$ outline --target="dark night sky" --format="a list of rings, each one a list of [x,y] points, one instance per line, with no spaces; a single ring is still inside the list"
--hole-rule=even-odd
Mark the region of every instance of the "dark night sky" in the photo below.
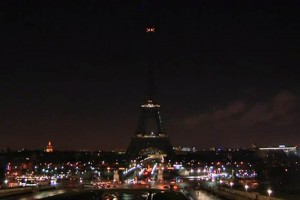
[[[20,148],[43,149],[49,140],[53,141],[55,149],[65,150],[126,148],[137,127],[139,115],[139,105],[143,102],[145,94],[145,83],[148,62],[147,45],[144,29],[148,18],[148,7],[145,1],[130,0],[52,1],[21,1],[5,0],[0,2],[0,67],[0,150],[9,147],[16,150]],[[160,1],[152,0],[150,5],[153,6],[152,19],[157,25],[156,43],[155,96],[162,106],[162,116],[169,136],[173,145],[193,146],[204,148],[213,146],[230,147],[247,147],[254,143],[260,146],[267,146],[283,144],[300,145],[300,52],[299,1],[213,1],[209,0],[181,1]]]

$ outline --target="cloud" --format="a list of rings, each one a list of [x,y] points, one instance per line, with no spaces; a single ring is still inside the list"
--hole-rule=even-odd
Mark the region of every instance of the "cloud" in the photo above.
[[[241,116],[240,120],[242,125],[247,126],[254,126],[258,124],[272,124],[273,126],[284,125],[288,125],[293,123],[295,119],[295,110],[297,110],[296,99],[295,95],[289,92],[283,91],[274,96],[270,102],[261,103],[257,103],[253,106],[249,106],[248,110]]]
[[[268,100],[261,102],[257,102],[235,101],[222,108],[216,109],[209,112],[199,114],[187,117],[183,121],[183,125],[192,132],[199,132],[200,136],[207,135],[213,135],[217,138],[224,141],[229,136],[232,141],[228,141],[228,144],[239,143],[241,138],[248,138],[252,140],[260,140],[261,135],[269,138],[278,136],[278,140],[286,135],[291,142],[293,137],[296,137],[296,132],[300,130],[300,120],[299,107],[296,95],[287,91],[281,91]],[[208,139],[215,142],[220,142],[216,139]]]
[[[243,102],[237,101],[227,106],[226,108],[216,110],[212,111],[214,112],[204,113],[187,118],[183,121],[189,126],[195,126],[195,125],[211,123],[218,122],[222,123],[225,121],[231,120],[235,116],[241,113],[245,110],[245,105]]]

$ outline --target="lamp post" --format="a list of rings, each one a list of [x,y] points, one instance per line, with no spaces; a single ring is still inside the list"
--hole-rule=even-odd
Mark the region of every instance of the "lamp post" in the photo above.
[[[270,198],[272,191],[271,189],[270,189],[268,189],[267,192]]]
[[[231,188],[232,190],[233,182],[232,182],[229,183]]]
[[[245,187],[246,193],[249,187],[246,183]]]
[[[5,183],[5,187],[8,187],[8,180],[6,178],[4,182]]]

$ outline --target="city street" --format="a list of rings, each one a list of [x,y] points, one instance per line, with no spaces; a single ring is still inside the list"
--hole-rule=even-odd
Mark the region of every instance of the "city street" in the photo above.
[[[7,200],[26,200],[49,199],[69,199],[74,197],[77,199],[91,199],[95,197],[105,199],[104,196],[109,196],[115,199],[132,199],[129,197],[135,197],[139,196],[138,200],[139,199],[147,199],[142,197],[144,197],[150,194],[163,194],[166,199],[173,199],[174,197],[177,199],[185,199],[183,195],[178,192],[170,190],[165,190],[161,193],[162,190],[153,188],[150,189],[146,188],[136,188],[128,189],[130,188],[122,188],[118,189],[96,190],[83,190],[85,191],[74,189],[75,190],[63,189],[59,189],[37,192],[31,194],[27,194],[8,197],[4,198]],[[189,199],[198,200],[221,200],[203,191],[200,190],[190,191],[191,192],[183,191],[183,192]],[[61,194],[65,194],[62,197],[56,196]],[[155,195],[153,195],[153,199],[155,199]]]

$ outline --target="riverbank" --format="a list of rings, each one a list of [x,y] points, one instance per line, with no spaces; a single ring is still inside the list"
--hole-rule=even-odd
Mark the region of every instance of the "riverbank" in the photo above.
[[[202,189],[208,192],[214,194],[212,195],[218,196],[223,199],[234,200],[283,200],[286,198],[278,198],[270,196],[263,195],[256,192],[249,192],[237,190],[229,188],[224,188],[213,184],[209,182],[201,182],[200,187]]]
[[[56,187],[52,186],[42,186],[38,187],[22,187],[14,188],[0,189],[0,199],[1,199],[13,196],[28,194],[32,193],[37,192],[43,191],[56,189]]]

